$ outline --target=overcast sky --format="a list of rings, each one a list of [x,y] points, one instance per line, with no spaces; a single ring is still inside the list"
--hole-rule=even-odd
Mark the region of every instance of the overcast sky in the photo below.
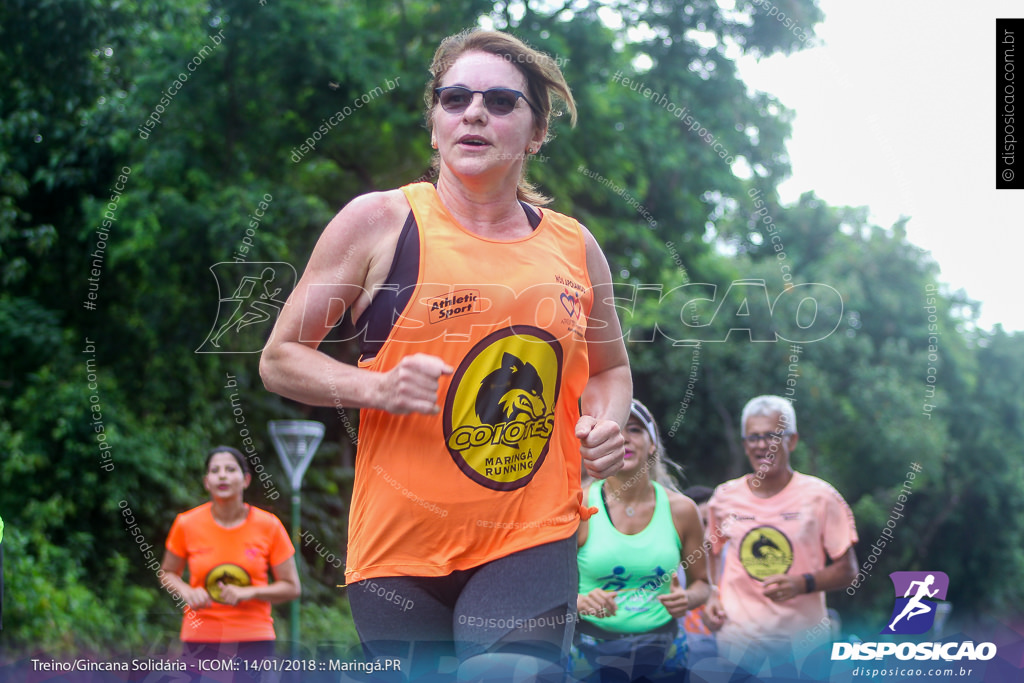
[[[795,113],[793,135],[788,145],[794,176],[780,187],[784,203],[792,202],[809,189],[832,205],[869,206],[875,223],[889,227],[902,215],[911,216],[907,233],[910,241],[930,252],[941,268],[940,280],[982,302],[981,326],[988,329],[1001,322],[1007,330],[1024,330],[1024,305],[1014,275],[1024,269],[1024,190],[995,190],[995,18],[1024,16],[1024,3],[1012,0],[953,5],[920,0],[818,0],[826,19],[816,28],[822,46],[757,62],[741,59],[741,76],[753,88],[774,94]]]

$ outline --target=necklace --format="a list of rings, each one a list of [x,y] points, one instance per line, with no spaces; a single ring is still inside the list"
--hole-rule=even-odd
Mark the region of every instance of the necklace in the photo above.
[[[628,517],[632,517],[635,516],[636,512],[635,508],[631,505],[627,504],[625,507],[625,512]],[[604,487],[602,485],[601,492],[602,500],[604,504],[606,509],[608,508],[607,499],[605,493]],[[620,499],[617,495],[616,499],[621,501],[621,497]]]

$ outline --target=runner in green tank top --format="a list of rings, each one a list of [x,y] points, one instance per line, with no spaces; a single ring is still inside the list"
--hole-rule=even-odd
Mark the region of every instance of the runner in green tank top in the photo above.
[[[573,675],[580,680],[599,681],[608,677],[610,667],[618,670],[614,680],[633,680],[665,674],[676,675],[685,668],[686,650],[685,632],[679,629],[677,620],[706,601],[709,594],[702,543],[703,531],[698,509],[691,500],[677,491],[663,460],[663,449],[656,424],[647,408],[634,399],[624,434],[626,452],[622,471],[602,482],[593,482],[585,491],[589,505],[598,512],[580,526],[577,539],[580,586],[577,604],[580,615],[571,665]],[[676,572],[682,561],[686,579],[681,582]]]

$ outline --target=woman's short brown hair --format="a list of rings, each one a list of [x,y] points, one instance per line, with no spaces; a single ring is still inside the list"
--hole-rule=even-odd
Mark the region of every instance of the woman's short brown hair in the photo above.
[[[533,112],[535,123],[539,129],[549,129],[553,99],[563,102],[570,115],[570,124],[575,126],[577,115],[575,101],[556,60],[544,53],[530,47],[510,34],[499,31],[471,28],[445,38],[436,50],[430,69],[432,77],[426,87],[424,94],[428,130],[432,130],[432,114],[437,101],[435,89],[440,87],[443,76],[464,53],[475,51],[484,52],[501,57],[518,68],[527,81],[527,97],[535,106]],[[543,205],[552,201],[537,190],[525,177],[525,162],[517,190],[518,199],[534,205]],[[435,154],[433,162],[435,169],[439,168],[439,157]],[[548,133],[546,140],[552,136]]]

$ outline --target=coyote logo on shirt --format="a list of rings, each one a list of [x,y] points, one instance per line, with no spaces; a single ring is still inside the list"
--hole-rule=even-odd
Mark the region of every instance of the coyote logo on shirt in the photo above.
[[[221,585],[249,586],[253,583],[247,571],[238,565],[230,563],[224,563],[215,567],[208,572],[204,584],[209,595],[215,602],[223,603],[221,595]]]
[[[770,526],[760,526],[748,531],[741,540],[739,548],[740,563],[751,577],[758,580],[762,580],[771,575],[786,573],[792,565],[794,556],[792,544],[786,535],[780,530]]]
[[[515,490],[528,483],[542,463],[547,452],[554,423],[554,411],[561,378],[562,348],[549,332],[530,326],[514,326],[492,333],[476,344],[463,360],[453,377],[445,402],[443,428],[449,452],[458,466],[467,476],[483,486],[498,490]]]
[[[546,409],[543,394],[544,387],[539,375],[534,367],[509,353],[505,353],[502,359],[502,366],[488,375],[481,383],[475,406],[477,415],[482,423],[493,425],[513,421],[525,421],[542,417]]]

